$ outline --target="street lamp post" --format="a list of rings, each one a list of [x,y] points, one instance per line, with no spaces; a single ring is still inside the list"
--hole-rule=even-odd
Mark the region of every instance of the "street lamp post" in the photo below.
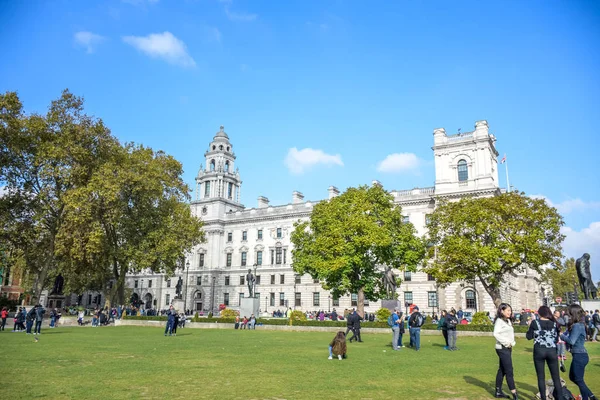
[[[214,305],[215,287],[215,282],[216,278],[214,275],[212,278],[212,282],[211,299],[211,308],[210,312],[214,315]]]
[[[265,313],[268,313],[267,306],[268,308],[268,296],[265,296]]]
[[[144,280],[142,277],[141,281],[140,296],[140,301],[144,306],[144,310],[145,308],[145,304],[143,290],[143,286]]]
[[[184,314],[188,315],[187,314],[187,307],[186,309],[187,304],[187,300],[188,284],[188,280],[189,268],[190,264],[189,260],[187,260],[186,265],[186,281],[184,303]]]
[[[331,311],[331,295],[328,295],[328,313],[332,312]]]

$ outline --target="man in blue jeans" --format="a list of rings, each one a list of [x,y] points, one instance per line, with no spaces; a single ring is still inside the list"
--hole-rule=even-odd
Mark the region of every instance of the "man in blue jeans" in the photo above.
[[[421,327],[424,323],[425,319],[419,311],[419,307],[415,306],[411,315],[408,322],[411,342],[411,345],[415,347],[416,351],[420,351],[420,331]]]

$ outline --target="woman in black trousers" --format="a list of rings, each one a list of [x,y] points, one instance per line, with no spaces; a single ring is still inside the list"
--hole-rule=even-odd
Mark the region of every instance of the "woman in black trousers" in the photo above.
[[[518,396],[515,385],[512,361],[512,349],[516,344],[512,322],[513,317],[511,305],[505,303],[501,303],[498,309],[494,324],[494,330],[493,334],[496,340],[495,350],[499,358],[499,368],[496,377],[496,383],[495,398],[511,398],[502,391],[502,384],[505,377],[512,396],[513,400],[518,400]]]
[[[557,355],[557,345],[559,337],[558,330],[558,326],[550,309],[546,306],[541,306],[538,311],[540,319],[531,321],[525,337],[529,340],[534,339],[533,359],[536,372],[541,400],[546,400],[545,367],[547,363],[554,386],[553,399],[562,399],[562,385],[560,379],[559,369]]]

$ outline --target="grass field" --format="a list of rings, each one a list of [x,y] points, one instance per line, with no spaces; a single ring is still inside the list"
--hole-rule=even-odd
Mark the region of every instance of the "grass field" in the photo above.
[[[66,327],[42,331],[39,342],[35,343],[33,336],[8,331],[0,332],[0,399],[206,399],[393,399],[492,399],[497,361],[492,337],[458,337],[459,352],[444,351],[442,336],[422,336],[422,348],[419,353],[406,348],[396,352],[391,351],[391,335],[363,334],[364,343],[350,343],[347,361],[328,360],[327,346],[333,333],[181,329],[177,337],[164,337],[161,329],[140,327],[114,327],[92,328]],[[513,357],[517,387],[522,399],[533,399],[537,390],[532,358],[532,343],[519,338]],[[596,394],[600,394],[600,343],[587,344],[591,359],[586,371],[586,382]],[[563,375],[573,393],[578,393],[577,388]]]

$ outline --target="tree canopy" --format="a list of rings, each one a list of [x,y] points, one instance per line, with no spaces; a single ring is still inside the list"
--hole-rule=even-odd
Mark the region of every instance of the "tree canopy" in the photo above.
[[[335,298],[349,294],[358,294],[358,312],[364,314],[364,298],[374,301],[384,297],[386,293],[382,279],[382,266],[388,266],[402,270],[415,271],[424,255],[425,249],[423,240],[418,236],[412,223],[404,222],[401,207],[393,203],[393,197],[378,185],[350,188],[340,196],[316,204],[309,221],[297,223],[291,237],[293,245],[293,269],[299,274],[308,274],[322,282],[324,288],[330,291]]]
[[[5,186],[4,195],[0,197],[0,223],[3,229],[2,236],[15,263],[23,265],[32,287],[32,302],[36,302],[41,292],[60,271],[65,276],[65,289],[80,293],[87,289],[104,290],[109,279],[116,279],[119,290],[119,300],[124,301],[124,279],[127,272],[147,269],[171,273],[186,251],[203,239],[202,223],[193,216],[186,202],[189,198],[189,188],[182,182],[182,164],[162,152],[131,144],[121,145],[101,120],[85,114],[82,99],[65,90],[60,98],[52,102],[46,115],[26,114],[16,93],[8,92],[0,96],[0,186]]]
[[[521,271],[528,267],[540,273],[542,265],[558,263],[562,255],[561,246],[564,236],[559,232],[564,221],[555,208],[550,206],[542,199],[534,199],[519,192],[511,192],[492,197],[482,198],[466,198],[453,202],[441,202],[430,216],[428,225],[430,249],[426,271],[434,276],[437,282],[442,285],[457,281],[468,280],[479,280],[498,307],[501,301],[500,285],[507,274]]]
[[[553,298],[560,297],[563,299],[563,303],[567,304],[567,293],[572,292],[576,289],[580,299],[583,299],[583,294],[579,288],[579,283],[576,270],[575,263],[576,262],[575,258],[567,258],[564,262],[558,263],[554,266],[544,271],[546,280],[552,285]]]

